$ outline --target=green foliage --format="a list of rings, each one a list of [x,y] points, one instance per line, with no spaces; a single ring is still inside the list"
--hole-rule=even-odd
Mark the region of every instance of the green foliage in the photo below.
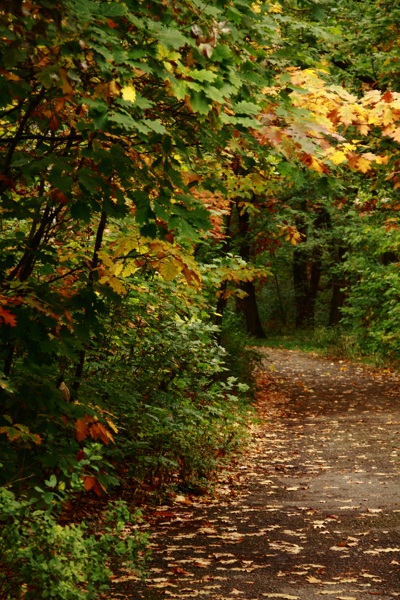
[[[347,229],[350,247],[344,267],[349,282],[347,303],[343,311],[344,315],[343,323],[351,330],[362,354],[371,355],[398,362],[400,355],[400,343],[398,334],[400,323],[398,299],[400,288],[400,280],[398,268],[400,238],[396,218],[392,217],[388,209],[389,197],[375,198],[374,199],[374,211],[364,211],[362,218],[354,219],[352,227]],[[361,196],[359,203],[368,207],[369,197]]]
[[[162,438],[154,454],[177,465],[195,444],[183,452],[185,431],[197,423],[212,431],[217,418],[208,407],[230,396],[230,387],[225,388],[222,354],[206,321],[212,305],[184,313],[183,321],[206,320],[202,330],[191,334],[173,318],[177,306],[171,301],[162,316],[165,324],[152,320],[140,298],[146,298],[148,282],[181,280],[179,291],[171,283],[171,294],[177,293],[183,304],[190,304],[201,280],[192,251],[209,225],[209,211],[193,192],[184,174],[204,156],[216,156],[237,127],[251,138],[247,128],[258,126],[260,83],[265,75],[266,41],[280,36],[266,11],[254,12],[251,2],[241,2],[236,8],[223,2],[209,8],[194,2],[111,2],[66,0],[51,8],[46,0],[31,4],[12,2],[13,11],[0,10],[1,41],[0,106],[1,149],[0,186],[2,197],[0,256],[1,343],[0,356],[4,371],[1,388],[0,456],[4,466],[2,482],[22,490],[28,481],[41,488],[51,472],[68,487],[71,476],[98,493],[117,481],[107,454],[127,453],[124,443],[143,445],[135,464],[153,463],[152,442]],[[120,434],[115,451],[116,420],[122,420],[127,407],[128,424],[117,425],[129,434]],[[250,38],[260,44],[258,51],[236,52]],[[103,456],[97,449],[86,462],[94,441],[108,446]],[[196,389],[193,405],[186,406],[188,389]],[[228,104],[236,107],[228,116],[223,107]],[[168,430],[171,409],[176,423]],[[179,468],[184,474],[193,470],[185,465]],[[178,450],[172,450],[173,439],[178,440]],[[198,448],[207,456],[199,437]],[[159,301],[151,297],[156,312]],[[172,375],[179,365],[181,376]],[[209,184],[216,186],[217,174]],[[137,431],[141,422],[146,432]]]
[[[115,570],[122,566],[133,569],[140,573],[143,563],[146,537],[135,529],[135,524],[141,516],[137,513],[133,516],[122,502],[110,506],[107,512],[103,514],[102,523],[92,530],[85,524],[60,525],[50,511],[37,509],[33,503],[22,498],[17,500],[12,492],[2,487],[0,493],[0,592],[3,599],[24,599],[51,598],[59,600],[93,599],[109,589],[110,577]]]
[[[251,394],[253,393],[253,371],[260,357],[258,353],[251,348],[256,341],[246,333],[242,316],[236,313],[231,310],[227,310],[224,317],[221,332],[220,342],[226,352],[225,363],[230,373],[237,378],[240,383],[244,383],[248,387]]]
[[[102,401],[118,426],[118,433],[115,437],[116,445],[106,449],[105,453],[111,462],[119,464],[118,472],[124,480],[162,485],[179,484],[190,486],[211,477],[218,464],[240,441],[248,407],[246,400],[247,387],[231,375],[228,355],[216,341],[217,328],[207,321],[204,313],[202,297],[198,292],[189,304],[183,289],[156,278],[140,286],[140,293],[134,294],[114,313],[110,313],[109,335],[103,341],[101,348],[94,348],[93,355],[88,357],[87,379],[82,384],[80,392],[83,397],[102,397]],[[129,329],[119,317],[122,313],[132,323]]]

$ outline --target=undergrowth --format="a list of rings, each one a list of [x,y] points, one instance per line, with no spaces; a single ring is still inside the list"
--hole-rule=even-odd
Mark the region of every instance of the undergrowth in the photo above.
[[[12,492],[2,487],[0,491],[0,597],[6,600],[38,600],[38,598],[60,600],[93,600],[109,589],[113,571],[121,567],[134,570],[138,575],[142,571],[146,554],[147,539],[145,534],[139,532],[136,528],[140,513],[132,514],[123,502],[110,503],[107,510],[102,514],[101,523],[59,524],[55,510],[39,508],[36,501],[16,497]]]

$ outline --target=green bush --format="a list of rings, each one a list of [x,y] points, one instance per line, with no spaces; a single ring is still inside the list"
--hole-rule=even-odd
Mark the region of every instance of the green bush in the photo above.
[[[49,598],[60,600],[89,600],[97,598],[110,587],[110,577],[115,570],[122,566],[141,572],[145,555],[146,536],[133,528],[140,517],[139,513],[131,514],[124,503],[120,502],[110,506],[95,531],[87,523],[61,525],[49,510],[37,509],[32,501],[18,500],[12,492],[3,487],[0,492],[0,597],[9,600],[35,600]]]
[[[226,367],[231,375],[235,377],[241,382],[249,386],[249,391],[252,392],[253,380],[253,373],[255,365],[260,358],[259,354],[254,348],[256,340],[248,335],[246,332],[242,316],[229,310],[224,313],[224,317],[221,334],[221,344],[225,351],[225,355],[224,359]]]
[[[247,400],[248,386],[230,374],[229,354],[216,342],[216,328],[209,322],[202,321],[191,311],[183,309],[176,300],[169,298],[148,315],[140,336],[132,329],[132,337],[125,331],[114,329],[114,346],[124,356],[128,356],[128,348],[132,348],[128,358],[118,369],[118,378],[105,366],[102,376],[104,393],[108,394],[107,405],[119,424],[119,433],[116,439],[116,446],[108,450],[112,461],[124,465],[125,475],[139,482],[146,481],[159,485],[175,484],[190,487],[211,477],[219,462],[241,439],[245,416],[249,408]],[[174,302],[172,310],[167,301]]]

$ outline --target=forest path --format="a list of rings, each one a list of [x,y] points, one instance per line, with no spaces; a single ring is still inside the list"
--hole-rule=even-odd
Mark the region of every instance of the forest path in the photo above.
[[[174,505],[160,507],[149,516],[153,555],[149,578],[143,583],[133,580],[129,574],[115,582],[112,598],[155,600],[174,598],[196,598],[208,600],[256,599],[319,600],[392,600],[400,595],[400,377],[393,374],[295,351],[264,349],[265,358],[258,377],[263,387],[259,405],[268,421],[256,430],[254,443],[244,463],[237,468],[240,483],[237,487],[225,486],[226,496],[208,503],[182,497]]]

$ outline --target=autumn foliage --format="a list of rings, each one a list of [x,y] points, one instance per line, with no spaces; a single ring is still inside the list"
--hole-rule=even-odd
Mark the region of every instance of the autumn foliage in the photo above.
[[[341,219],[359,185],[363,197],[379,186],[393,194],[400,185],[397,146],[400,140],[400,93],[390,88],[343,86],[327,58],[332,49],[328,40],[324,59],[304,58],[289,31],[297,26],[297,3],[224,2],[204,5],[198,2],[84,1],[63,0],[55,6],[45,0],[11,0],[10,9],[0,8],[0,191],[2,196],[0,254],[0,356],[2,360],[0,430],[1,485],[49,510],[61,508],[67,496],[84,491],[103,496],[118,485],[150,491],[163,487],[198,486],[211,478],[219,461],[240,444],[248,403],[248,386],[242,381],[245,369],[238,368],[237,349],[227,353],[234,332],[232,310],[244,314],[248,333],[262,337],[265,330],[256,309],[258,288],[277,280],[275,266],[281,252],[295,259],[314,302],[318,286],[311,287],[312,263],[330,254],[309,243],[313,232]],[[309,2],[300,2],[309,18],[310,35],[329,40],[312,22],[316,14]],[[387,231],[397,229],[391,214],[383,220]],[[360,285],[359,266],[353,267],[354,286]],[[356,221],[360,211],[352,204],[349,212]],[[366,318],[358,303],[357,318]]]

